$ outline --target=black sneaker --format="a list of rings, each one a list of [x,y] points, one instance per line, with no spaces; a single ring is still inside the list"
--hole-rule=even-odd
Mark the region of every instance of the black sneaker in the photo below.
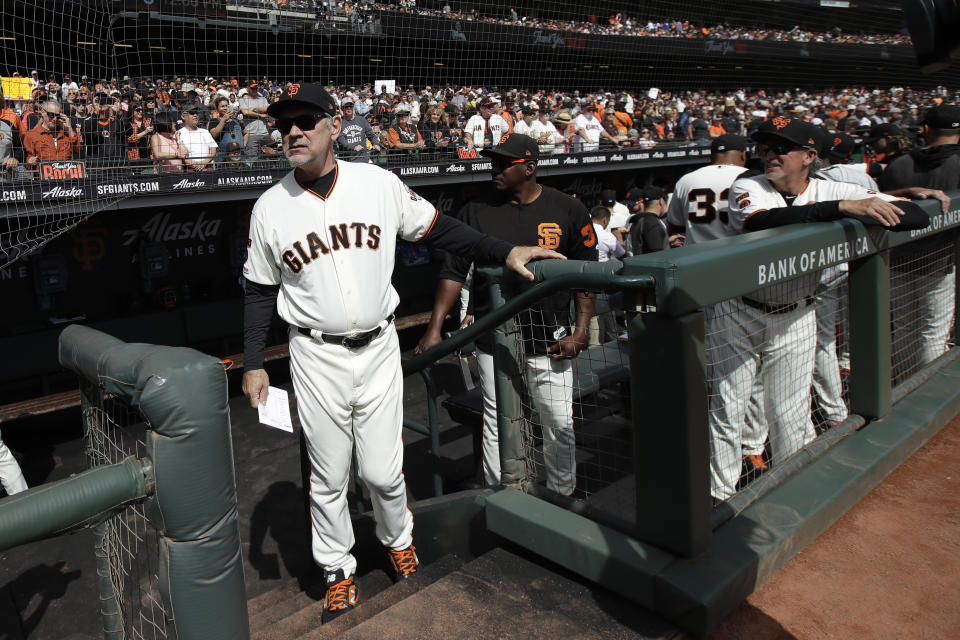
[[[343,570],[339,569],[335,573],[325,573],[325,580],[327,587],[321,620],[322,624],[326,624],[357,606],[358,598],[358,588],[352,577],[344,578]]]
[[[419,562],[415,548],[412,544],[406,548],[399,550],[387,549],[387,553],[393,569],[395,573],[395,581],[405,580],[415,575],[419,567]]]

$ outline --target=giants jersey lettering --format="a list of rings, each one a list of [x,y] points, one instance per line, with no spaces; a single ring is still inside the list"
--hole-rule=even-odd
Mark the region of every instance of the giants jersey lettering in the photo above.
[[[400,298],[391,283],[397,236],[409,241],[420,241],[428,234],[437,216],[435,208],[403,184],[395,175],[372,165],[338,161],[334,183],[327,194],[317,194],[300,184],[292,171],[258,199],[251,215],[245,278],[263,284],[280,284],[277,306],[279,315],[290,324],[336,334],[346,334],[373,329],[396,308]]]
[[[492,113],[488,121],[478,114],[476,114],[468,120],[463,133],[469,133],[472,137],[474,147],[480,149],[486,146],[494,146],[498,145],[503,137],[509,133],[510,128],[507,122],[500,116]]]
[[[786,201],[764,175],[736,179],[730,190],[729,199],[729,210],[730,226],[740,234],[747,219],[758,212],[787,206]],[[811,178],[806,187],[796,198],[791,205],[796,206],[822,202],[842,200],[855,200],[877,197],[887,201],[894,201],[903,199],[873,191],[852,183],[832,182]],[[780,284],[776,284],[747,294],[751,299],[770,304],[782,304],[800,301],[813,294],[820,275],[818,270]],[[783,279],[789,279],[791,275],[788,268]],[[781,269],[776,264],[778,277]]]
[[[667,221],[672,225],[685,227],[686,244],[694,244],[734,235],[739,232],[730,227],[728,216],[728,198],[730,186],[745,169],[739,166],[722,164],[703,167],[683,176],[676,184],[667,215]]]

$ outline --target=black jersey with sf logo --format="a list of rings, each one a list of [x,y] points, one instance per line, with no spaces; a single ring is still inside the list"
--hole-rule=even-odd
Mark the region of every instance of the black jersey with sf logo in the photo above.
[[[480,231],[494,237],[520,245],[533,245],[554,250],[570,259],[596,261],[598,257],[596,236],[586,208],[580,201],[550,187],[542,186],[542,193],[532,202],[525,205],[514,202],[499,192],[493,192],[484,197],[466,204],[457,215],[459,219]],[[561,291],[543,300],[536,306],[520,314],[518,321],[522,327],[527,353],[545,354],[549,346],[570,333],[570,293]],[[472,264],[469,258],[449,255],[440,274],[440,278],[464,282]],[[485,296],[471,295],[471,312],[478,318],[489,312],[489,302]],[[477,346],[488,352],[492,352],[492,339],[489,335],[477,340]]]

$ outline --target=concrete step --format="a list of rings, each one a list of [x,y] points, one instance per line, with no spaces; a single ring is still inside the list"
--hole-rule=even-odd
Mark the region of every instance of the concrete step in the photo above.
[[[452,638],[496,638],[501,640],[547,638],[554,640],[601,638],[605,640],[669,639],[678,637],[678,631],[667,622],[623,598],[549,563],[501,547],[494,549],[407,598],[337,636],[342,640],[448,640]]]
[[[248,607],[250,618],[251,640],[272,640],[300,638],[316,639],[333,637],[413,594],[463,565],[464,560],[454,555],[447,555],[428,565],[422,565],[417,578],[393,584],[391,578],[385,571],[377,569],[355,577],[359,588],[360,604],[355,610],[326,625],[320,626],[324,588],[322,584],[308,588],[305,593],[295,579],[250,600]]]

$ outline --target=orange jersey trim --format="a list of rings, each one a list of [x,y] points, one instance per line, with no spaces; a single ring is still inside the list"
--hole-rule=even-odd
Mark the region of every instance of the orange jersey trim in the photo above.
[[[415,242],[418,243],[424,241],[432,230],[439,216],[439,210],[435,209],[433,218],[427,228],[423,235]]]
[[[335,173],[333,182],[325,195],[321,195],[311,189],[301,182],[301,181],[295,169],[294,176],[295,180],[300,187],[309,193],[320,199],[325,201],[332,194],[338,179],[339,171],[339,167],[337,163],[334,171]]]

